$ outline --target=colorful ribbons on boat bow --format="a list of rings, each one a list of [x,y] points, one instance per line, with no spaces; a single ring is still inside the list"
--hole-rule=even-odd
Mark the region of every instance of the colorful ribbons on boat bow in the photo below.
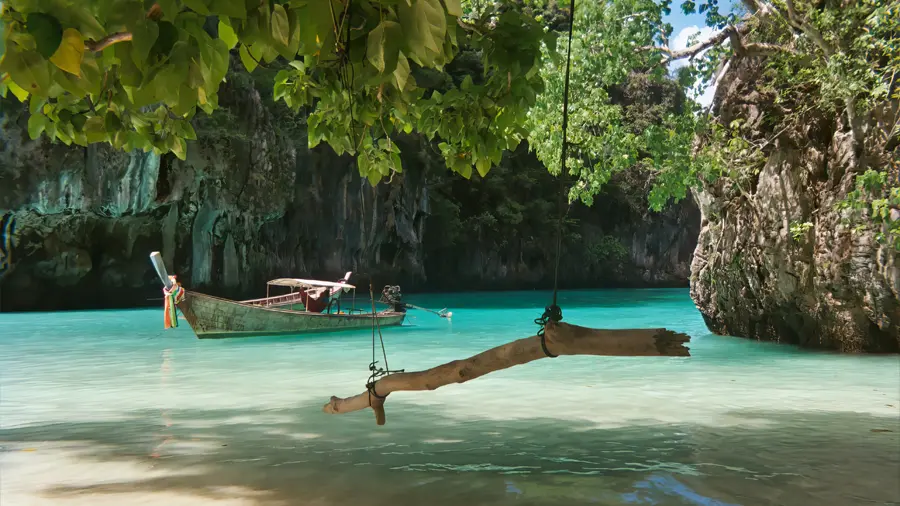
[[[185,297],[185,293],[182,287],[176,280],[175,276],[169,276],[172,283],[172,289],[163,288],[164,296],[164,327],[167,329],[178,326],[176,310],[176,306],[179,302],[183,301]]]

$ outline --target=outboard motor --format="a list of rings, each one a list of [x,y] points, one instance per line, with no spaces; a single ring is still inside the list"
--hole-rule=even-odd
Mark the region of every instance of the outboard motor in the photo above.
[[[383,288],[382,293],[381,302],[391,306],[393,311],[398,312],[405,313],[407,308],[406,304],[402,302],[402,295],[400,287],[396,285],[387,285]]]

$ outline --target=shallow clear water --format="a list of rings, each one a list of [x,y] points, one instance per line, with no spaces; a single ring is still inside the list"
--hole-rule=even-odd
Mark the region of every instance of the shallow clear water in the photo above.
[[[666,327],[691,334],[691,358],[566,357],[546,359],[431,392],[392,394],[387,404],[387,425],[378,428],[370,411],[328,416],[320,411],[331,395],[348,396],[363,391],[371,354],[371,332],[225,340],[196,340],[185,322],[177,329],[162,331],[162,309],[0,315],[0,505],[170,505],[212,503],[226,505],[442,505],[561,504],[731,506],[900,504],[900,359],[896,356],[844,356],[709,334],[685,290],[565,292],[561,300],[566,321],[595,328]],[[409,303],[454,311],[451,321],[414,310],[407,326],[383,330],[391,367],[411,370],[426,368],[534,333],[547,293],[521,293],[412,296]]]

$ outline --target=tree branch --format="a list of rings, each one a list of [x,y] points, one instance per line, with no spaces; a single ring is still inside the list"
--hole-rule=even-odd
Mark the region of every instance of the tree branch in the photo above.
[[[665,64],[669,62],[686,58],[692,58],[696,56],[700,53],[714,46],[720,45],[726,40],[733,36],[741,37],[750,31],[751,28],[749,24],[745,22],[737,26],[730,25],[705,41],[700,42],[681,50],[673,50],[666,46],[642,46],[637,49],[644,51],[648,50],[661,52],[667,55],[660,64]]]
[[[324,413],[339,414],[373,408],[378,426],[385,423],[384,401],[389,394],[398,391],[414,391],[433,390],[445,385],[465,382],[493,372],[547,357],[542,347],[540,337],[536,335],[490,349],[464,360],[456,360],[424,371],[392,374],[375,382],[371,389],[352,397],[344,398],[333,397],[323,408]],[[690,356],[689,349],[684,346],[690,340],[689,336],[662,328],[652,329],[594,329],[550,321],[545,328],[545,342],[550,353],[557,355],[651,356]]]
[[[85,44],[86,49],[93,52],[99,52],[110,46],[120,42],[131,41],[133,36],[130,32],[120,32],[109,35],[98,41],[86,41]]]
[[[109,35],[98,41],[85,41],[85,48],[92,52],[99,52],[112,45],[122,42],[131,41],[133,36],[130,32],[118,32]],[[154,3],[146,14],[146,18],[154,21],[158,21],[162,17],[163,13],[161,6],[157,3]]]
[[[744,3],[750,13],[759,18],[765,18],[772,14],[775,14],[786,20],[784,14],[774,5],[764,0],[744,0]]]
[[[689,47],[675,51],[666,46],[644,46],[637,49],[644,51],[659,51],[667,55],[659,64],[664,65],[670,62],[687,58],[693,58],[704,51],[712,47],[723,43],[729,40],[736,56],[744,56],[748,57],[759,56],[764,56],[776,53],[786,53],[797,54],[793,48],[779,44],[770,44],[758,42],[744,43],[743,36],[750,32],[751,27],[746,22],[736,26],[730,25],[723,30],[703,42],[699,42]]]
[[[748,43],[743,45],[743,52],[742,56],[751,57],[765,56],[777,53],[789,53],[795,55],[799,54],[792,48],[777,44],[765,43]]]
[[[457,25],[468,32],[474,32],[480,35],[484,34],[481,32],[472,24],[464,22],[461,18],[457,18]]]
[[[730,25],[718,33],[706,40],[680,50],[673,50],[667,46],[642,46],[636,49],[640,51],[658,51],[668,56],[659,63],[663,65],[676,60],[695,57],[706,50],[724,43],[729,40],[737,56],[753,57],[764,56],[776,53],[786,53],[797,54],[794,49],[786,45],[766,43],[744,43],[744,38],[752,29],[752,25],[748,22],[755,17],[766,17],[775,10],[765,2],[757,0],[744,0],[744,3],[752,13],[744,17],[741,23],[737,25]]]
[[[833,47],[825,41],[823,35],[815,28],[800,17],[795,8],[793,0],[785,0],[787,11],[787,18],[790,24],[811,38],[818,47],[822,50],[826,57],[830,58],[835,52]]]

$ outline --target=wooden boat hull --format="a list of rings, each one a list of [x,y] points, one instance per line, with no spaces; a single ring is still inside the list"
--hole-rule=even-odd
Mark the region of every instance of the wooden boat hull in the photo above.
[[[374,316],[370,313],[358,314],[333,314],[309,312],[250,305],[185,290],[185,297],[177,305],[198,338],[226,338],[280,335],[372,328]],[[396,326],[403,323],[406,313],[387,310],[375,314],[381,327]]]

